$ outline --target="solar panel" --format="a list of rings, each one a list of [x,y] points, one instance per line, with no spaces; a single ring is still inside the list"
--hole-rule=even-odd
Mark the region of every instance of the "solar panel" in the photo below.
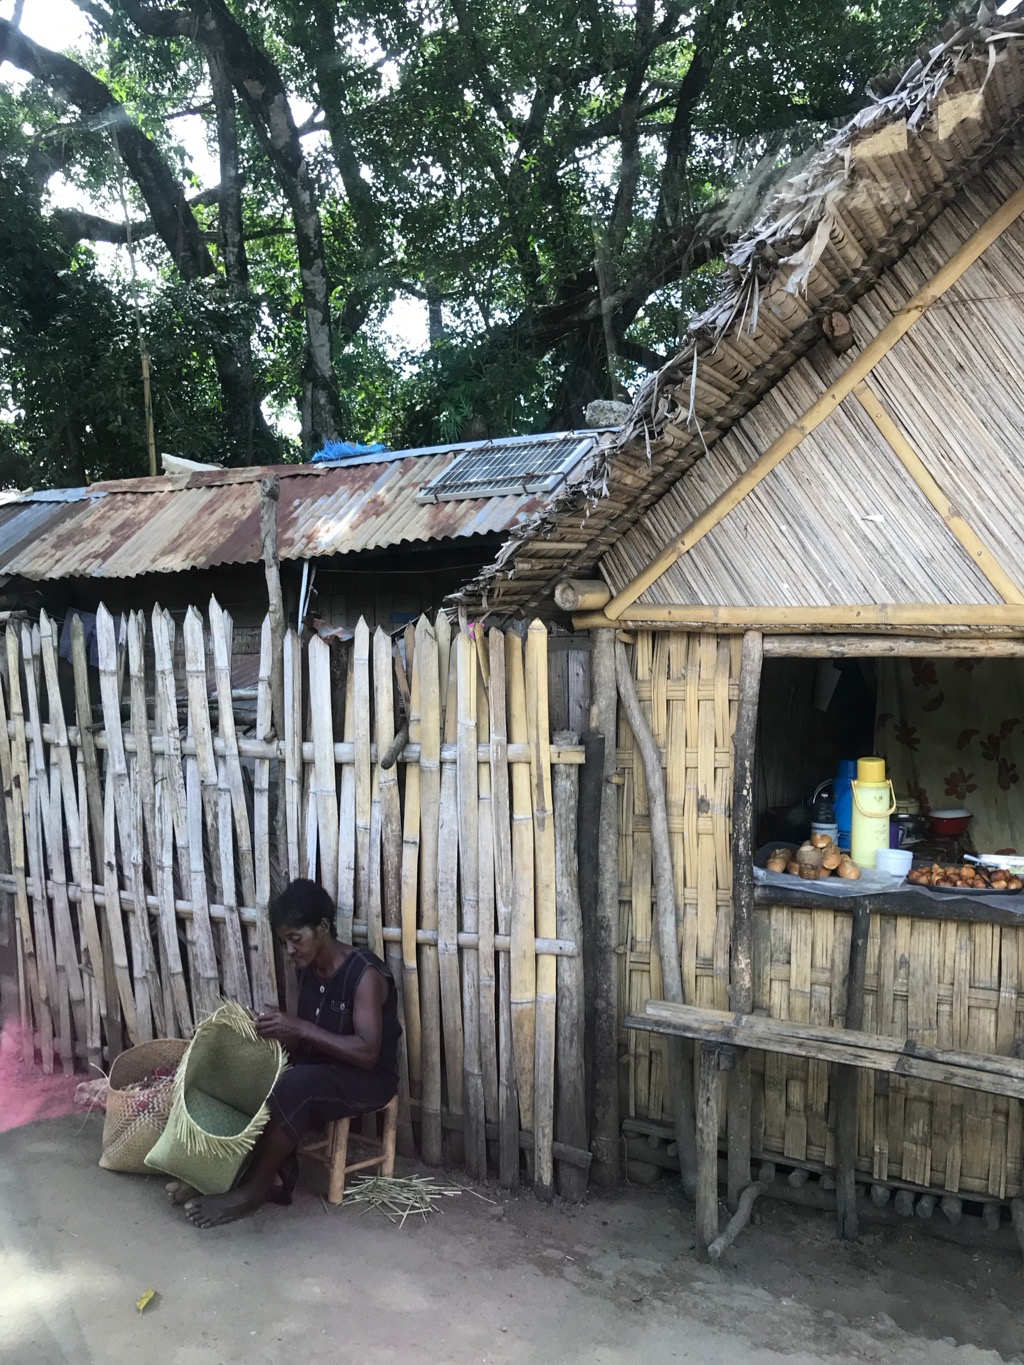
[[[594,445],[595,437],[591,434],[568,433],[524,438],[506,438],[482,443],[465,450],[442,472],[417,491],[417,501],[426,502],[520,494],[525,495],[552,491]]]

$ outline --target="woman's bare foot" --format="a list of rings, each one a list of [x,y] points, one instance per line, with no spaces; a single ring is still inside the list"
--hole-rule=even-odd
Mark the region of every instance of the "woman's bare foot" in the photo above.
[[[245,1185],[223,1194],[202,1196],[189,1200],[185,1205],[186,1215],[196,1227],[205,1229],[222,1225],[245,1217],[255,1212],[262,1206],[263,1200],[255,1197]]]
[[[190,1199],[197,1197],[200,1192],[183,1180],[173,1180],[165,1186],[168,1199],[173,1205],[182,1205]]]

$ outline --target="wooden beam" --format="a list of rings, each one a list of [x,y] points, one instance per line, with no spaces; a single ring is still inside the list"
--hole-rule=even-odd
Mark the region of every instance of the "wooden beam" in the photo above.
[[[606,605],[605,614],[610,620],[617,621],[660,576],[703,538],[839,407],[845,398],[862,382],[939,297],[951,288],[1001,234],[1024,213],[1024,187],[1011,196],[951,258],[894,316],[848,367],[842,376],[794,423],[694,522],[666,545],[662,552]]]
[[[711,627],[738,630],[813,632],[834,630],[839,631],[852,627],[917,627],[933,629],[954,627],[969,630],[981,627],[998,627],[1013,635],[1024,635],[1024,606],[1009,604],[896,603],[822,606],[795,606],[757,605],[740,607],[681,604],[634,605],[622,623],[643,628],[655,624],[674,625],[685,630]],[[572,619],[576,629],[604,628],[617,624],[601,613],[585,613]]]
[[[881,398],[866,379],[854,388],[854,395],[876,428],[896,455],[916,485],[987,580],[1007,603],[1024,604],[1024,597],[1019,586],[986,546],[970,524],[958,513],[902,430],[897,425]]]
[[[696,1159],[697,1163],[695,1201],[696,1250],[699,1259],[708,1261],[710,1248],[719,1236],[718,1181],[718,1143],[719,1127],[717,1094],[719,1049],[711,1044],[702,1044],[699,1053],[699,1074],[696,1113]]]
[[[781,635],[764,635],[764,657],[842,658],[846,657],[1001,658],[1024,657],[1024,641],[1011,639],[955,637],[928,640],[903,636],[837,635],[811,636]]]
[[[752,935],[754,904],[753,852],[754,764],[764,639],[759,632],[749,632],[744,636],[741,656],[736,724],[733,739],[734,767],[733,825],[733,915],[729,990],[732,1009],[747,1014],[753,1010]],[[751,1087],[749,1057],[744,1053],[728,1076],[728,1204],[735,1211],[743,1191],[751,1184],[750,1154],[751,1140]]]
[[[555,603],[562,610],[570,613],[585,610],[600,610],[611,598],[611,588],[602,580],[566,579],[557,583],[554,592]]]

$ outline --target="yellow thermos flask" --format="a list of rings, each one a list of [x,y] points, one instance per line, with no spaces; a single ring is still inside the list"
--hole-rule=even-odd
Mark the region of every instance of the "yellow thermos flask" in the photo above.
[[[891,781],[887,778],[884,758],[866,757],[857,761],[857,778],[851,782],[853,801],[851,832],[851,858],[860,868],[875,868],[877,851],[889,848],[890,817],[897,807]]]

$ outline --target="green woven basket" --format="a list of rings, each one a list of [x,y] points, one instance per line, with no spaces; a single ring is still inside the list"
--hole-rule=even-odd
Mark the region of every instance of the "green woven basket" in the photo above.
[[[175,1079],[173,1104],[164,1132],[145,1159],[147,1167],[179,1178],[206,1195],[230,1190],[269,1117],[268,1095],[288,1063],[280,1043],[259,1038],[249,1011],[228,1001],[199,1026],[183,1058]]]

